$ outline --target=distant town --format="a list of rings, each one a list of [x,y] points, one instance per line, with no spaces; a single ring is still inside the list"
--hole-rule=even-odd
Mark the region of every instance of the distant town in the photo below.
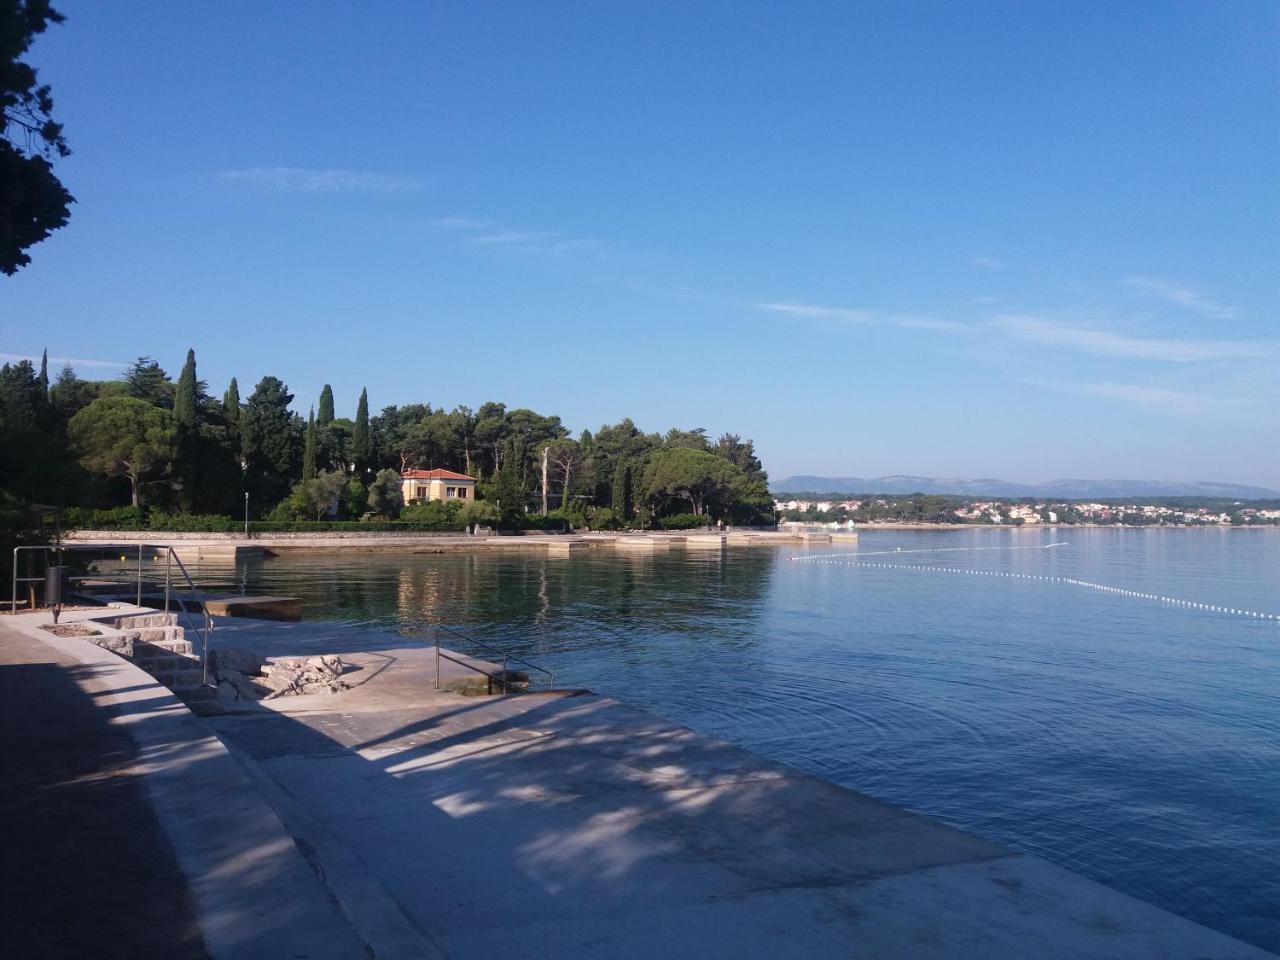
[[[833,526],[847,526],[859,524],[1019,525],[1179,526],[1257,526],[1280,525],[1280,501],[1231,501],[1214,498],[1178,498],[1157,502],[1078,502],[1074,501],[974,499],[936,495],[837,497],[815,495],[805,498],[775,499],[775,508],[782,523]]]

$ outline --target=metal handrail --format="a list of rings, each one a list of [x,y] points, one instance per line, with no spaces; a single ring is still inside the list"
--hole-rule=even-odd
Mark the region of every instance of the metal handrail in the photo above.
[[[555,676],[554,672],[516,656],[445,625],[437,623],[433,624],[435,644],[435,688],[440,689],[440,660],[445,659],[477,672],[491,680],[499,679],[502,685],[503,694],[510,693],[512,689],[508,676],[508,662],[515,662],[548,677],[548,690],[555,691]],[[457,657],[452,656],[440,646],[439,634],[441,630],[470,644],[502,657],[501,674],[497,676]]]
[[[142,606],[143,584],[143,551],[164,552],[166,559],[164,612],[170,612],[171,598],[176,599],[179,610],[191,630],[201,636],[202,683],[208,685],[209,659],[209,640],[214,628],[214,623],[203,597],[186,567],[171,545],[92,543],[18,546],[14,548],[11,594],[11,611],[17,613],[17,586],[19,582],[41,582],[41,577],[18,577],[19,551],[43,551],[47,555],[51,552],[64,552],[68,550],[105,551],[137,549],[136,606]],[[201,610],[204,621],[203,631],[197,626],[185,601],[172,589],[172,566],[175,562]],[[116,580],[108,576],[99,576],[92,579]],[[134,582],[131,576],[129,581],[120,580],[116,582]]]

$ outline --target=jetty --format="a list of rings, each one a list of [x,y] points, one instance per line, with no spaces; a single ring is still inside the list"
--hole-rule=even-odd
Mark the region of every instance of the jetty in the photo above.
[[[401,638],[384,649],[344,654],[343,692],[226,703],[210,717],[197,718],[136,663],[82,637],[51,635],[47,612],[0,616],[0,646],[12,661],[44,657],[95,709],[118,715],[138,748],[145,791],[190,892],[193,914],[210,956],[408,957],[672,957],[1079,958],[1083,957],[1262,958],[1269,954],[1048,863],[798,771],[586,690],[470,697],[437,682],[435,649]],[[317,653],[339,627],[242,620],[218,622],[217,642],[248,650]],[[117,604],[109,611],[69,610],[64,626],[127,619],[146,611]],[[83,850],[65,852],[69,885]],[[2,735],[21,736],[22,717]]]

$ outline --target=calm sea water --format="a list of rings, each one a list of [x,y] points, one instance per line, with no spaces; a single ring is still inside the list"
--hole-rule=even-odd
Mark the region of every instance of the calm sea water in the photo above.
[[[386,646],[389,631],[410,630],[434,616],[556,670],[563,685],[590,687],[839,783],[1044,857],[1207,925],[1280,952],[1280,623],[1193,610],[1042,581],[940,572],[939,567],[1074,578],[1215,605],[1280,614],[1280,531],[1200,530],[995,530],[863,532],[859,545],[818,550],[735,548],[722,555],[679,550],[652,556],[593,550],[587,558],[559,559],[489,554],[361,555],[270,559],[237,570],[237,589],[303,596],[307,618],[351,623],[351,648]],[[846,565],[852,550],[908,569]]]

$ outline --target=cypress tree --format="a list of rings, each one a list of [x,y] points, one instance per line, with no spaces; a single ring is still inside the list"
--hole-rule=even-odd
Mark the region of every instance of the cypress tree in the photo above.
[[[37,381],[41,402],[48,400],[49,390],[48,363],[47,348],[42,353],[42,357],[40,369]]]
[[[188,431],[194,430],[196,423],[198,397],[197,392],[196,365],[194,350],[189,348],[186,360],[177,384],[174,405],[174,416],[180,428]]]
[[[334,400],[332,388],[329,384],[324,384],[319,400],[319,408],[316,421],[319,426],[325,426],[333,422],[335,418]]]
[[[314,408],[312,408],[309,415],[305,436],[301,479],[304,483],[314,479],[316,472],[316,431],[317,421]]]
[[[241,414],[241,403],[237,380],[233,376],[223,399],[223,412],[227,421],[233,425],[238,425]]]
[[[628,461],[624,460],[617,465],[614,477],[611,498],[612,508],[622,520],[631,519],[631,469]]]
[[[355,422],[352,433],[352,458],[358,469],[367,469],[371,456],[371,447],[370,440],[367,389],[362,389],[358,404]]]

